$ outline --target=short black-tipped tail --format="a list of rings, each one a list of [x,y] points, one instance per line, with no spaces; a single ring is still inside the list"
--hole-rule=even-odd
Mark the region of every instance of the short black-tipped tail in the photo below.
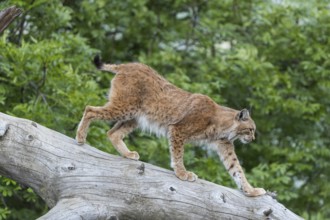
[[[94,58],[94,65],[99,69],[101,69],[103,65],[103,63],[101,59],[100,55],[96,55]]]
[[[94,63],[97,68],[102,71],[112,72],[112,73],[116,74],[118,68],[116,64],[107,64],[103,63],[100,56],[98,55],[97,54],[94,58]]]

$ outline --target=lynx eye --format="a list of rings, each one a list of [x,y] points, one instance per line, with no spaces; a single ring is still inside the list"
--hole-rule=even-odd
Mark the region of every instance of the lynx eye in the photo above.
[[[247,128],[245,129],[244,129],[242,133],[248,135],[252,134],[254,130],[253,128]]]
[[[250,129],[244,129],[242,133],[248,135],[253,131]]]

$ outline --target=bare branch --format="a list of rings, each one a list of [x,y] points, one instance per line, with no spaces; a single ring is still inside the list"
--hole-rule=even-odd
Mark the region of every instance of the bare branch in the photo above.
[[[16,7],[17,6],[12,6],[10,7],[5,9],[1,11],[0,12],[0,32],[1,34],[3,30],[18,16],[22,13],[22,11],[21,9]]]

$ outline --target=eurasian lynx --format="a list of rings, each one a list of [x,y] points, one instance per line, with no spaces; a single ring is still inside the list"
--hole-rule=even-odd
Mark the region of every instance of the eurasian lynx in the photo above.
[[[225,167],[243,193],[248,196],[258,196],[267,193],[261,188],[253,188],[248,182],[240,165],[234,150],[233,142],[237,139],[244,143],[248,143],[255,139],[254,135],[256,127],[254,122],[246,109],[239,111],[218,105],[207,96],[200,94],[193,94],[176,87],[162,77],[153,69],[143,64],[137,63],[119,64],[121,65],[103,64],[97,55],[94,60],[98,69],[116,74],[112,80],[109,95],[109,101],[102,107],[87,106],[85,110],[77,131],[76,139],[79,145],[85,143],[88,128],[92,120],[98,119],[118,121],[107,134],[114,147],[122,156],[135,160],[139,160],[139,153],[129,150],[123,141],[124,137],[137,127],[150,131],[158,135],[167,137],[170,145],[171,165],[177,177],[182,180],[195,181],[198,177],[193,173],[186,170],[183,162],[184,144],[190,142],[207,144],[215,147]]]

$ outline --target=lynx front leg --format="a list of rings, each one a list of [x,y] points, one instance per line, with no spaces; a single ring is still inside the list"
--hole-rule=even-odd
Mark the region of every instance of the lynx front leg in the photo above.
[[[125,143],[123,142],[123,138],[128,134],[133,131],[134,127],[135,129],[137,125],[135,119],[127,121],[123,122],[117,122],[115,125],[107,134],[110,140],[117,151],[123,156],[130,159],[137,160],[139,159],[139,154],[135,151],[130,151],[127,147]]]
[[[267,192],[262,188],[253,188],[248,182],[243,171],[241,166],[240,165],[235,152],[233,144],[229,142],[225,142],[227,143],[219,143],[218,148],[218,154],[226,169],[234,180],[237,185],[243,192],[246,196],[250,196],[253,197],[263,195]]]
[[[187,181],[194,181],[198,179],[197,175],[192,172],[187,171],[184,165],[183,159],[184,151],[184,140],[174,129],[170,129],[170,135],[169,139],[170,143],[171,165],[171,166],[174,170],[175,174],[179,179]]]

